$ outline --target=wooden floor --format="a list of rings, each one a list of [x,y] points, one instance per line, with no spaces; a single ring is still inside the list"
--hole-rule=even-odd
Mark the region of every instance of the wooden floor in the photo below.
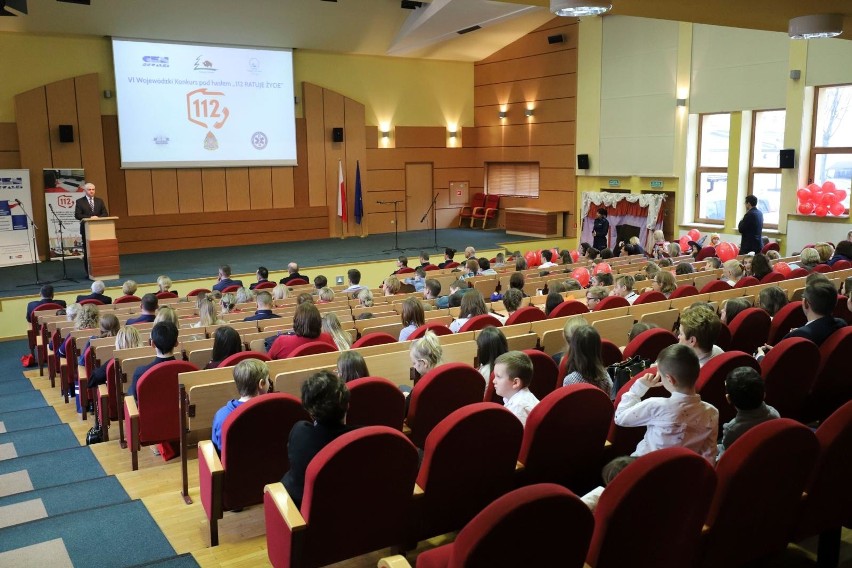
[[[93,452],[108,475],[115,475],[131,498],[141,499],[178,554],[191,553],[202,567],[251,567],[270,566],[266,551],[264,518],[262,504],[237,513],[226,513],[219,523],[220,546],[209,547],[208,525],[198,492],[198,465],[194,449],[189,454],[189,486],[193,504],[187,506],[180,495],[181,481],[180,459],[176,458],[167,463],[146,447],[139,453],[139,469],[132,472],[129,451],[119,447],[117,424],[110,431],[111,441],[91,446]],[[56,387],[52,389],[47,378],[39,377],[38,371],[28,371],[26,375],[37,389],[42,391],[48,403],[56,409],[61,420],[69,424],[80,442],[84,444],[87,431],[94,423],[92,418],[82,422],[73,403],[65,404]],[[791,544],[783,556],[762,564],[768,568],[808,568],[816,566],[816,539],[811,539],[800,546]],[[335,564],[339,568],[362,568],[375,567],[379,559],[393,553],[388,549]],[[852,568],[852,531],[844,528],[840,568]],[[447,536],[420,543],[419,549],[407,555],[413,566],[417,553],[449,541]]]

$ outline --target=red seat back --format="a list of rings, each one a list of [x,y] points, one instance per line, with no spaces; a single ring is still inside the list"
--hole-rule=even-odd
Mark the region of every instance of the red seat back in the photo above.
[[[770,242],[763,246],[760,253],[765,254],[770,250],[779,251],[780,251],[780,248],[777,242]]]
[[[407,420],[408,425],[411,429],[411,441],[418,447],[423,447],[427,436],[438,423],[455,410],[466,405],[482,401],[483,393],[483,376],[471,366],[461,363],[448,363],[435,368],[425,374],[416,384],[411,392]]]
[[[740,566],[762,557],[784,550],[791,535],[799,509],[802,494],[819,452],[819,446],[813,432],[805,426],[788,419],[782,418],[762,423],[750,429],[729,447],[719,461],[716,469],[718,484],[706,522],[709,528],[704,534],[702,556],[706,566]]]
[[[573,301],[565,301],[556,306],[546,318],[550,319],[580,314],[588,313],[589,311],[587,306],[581,302],[571,300]],[[535,310],[539,308],[531,308]]]
[[[178,377],[180,373],[199,370],[197,366],[188,362],[175,360],[161,363],[146,371],[139,379],[136,386],[136,396],[139,413],[139,440],[142,445],[158,442],[178,440],[180,436],[180,419]]]
[[[829,336],[820,347],[820,363],[807,405],[808,419],[825,419],[844,403],[852,399],[852,382],[848,373],[841,371],[848,368],[849,353],[852,353],[852,326],[847,326],[836,331]]]
[[[113,301],[114,304],[132,303],[136,303],[141,302],[141,298],[134,295],[126,295],[118,298]]]
[[[631,454],[645,435],[646,427],[625,427],[616,425],[613,420],[610,425],[607,439],[611,444],[604,450],[609,459],[619,456]],[[623,396],[640,377],[648,373],[656,374],[656,367],[652,367],[637,374],[619,390],[613,402],[614,408],[618,407]],[[642,398],[644,400],[651,397],[670,397],[671,393],[661,386],[650,389]]]
[[[337,351],[336,347],[323,341],[311,341],[300,346],[294,349],[288,354],[286,358],[292,358],[307,355],[311,355],[325,353],[329,353]]]
[[[296,279],[291,280],[286,284],[289,286],[306,285],[309,283],[305,280],[300,278],[296,278]]]
[[[791,329],[806,325],[807,319],[803,310],[801,301],[795,301],[787,304],[780,309],[772,319],[766,342],[770,345],[776,345]]]
[[[761,371],[765,386],[765,401],[779,412],[781,416],[798,420],[803,419],[804,404],[811,389],[815,377],[814,370],[818,365],[820,358],[819,348],[812,342],[804,338],[792,337],[779,342],[774,349],[770,350],[760,363]]]
[[[254,289],[256,290],[271,289],[275,288],[276,284],[275,282],[271,281],[264,281],[266,282],[261,282],[256,285]]]
[[[788,276],[790,279],[794,278],[798,278],[805,277],[809,274],[808,270],[800,267],[792,270]]]
[[[257,359],[266,362],[271,361],[271,358],[265,353],[254,351],[241,351],[225,358],[218,366],[220,368],[224,367],[235,366],[240,362],[247,359]]]
[[[598,311],[615,308],[622,307],[626,307],[631,304],[623,297],[619,296],[607,296],[597,303],[597,304],[592,311]]]
[[[744,276],[734,284],[733,288],[738,289],[746,287],[755,286],[760,284],[760,280],[752,276]]]
[[[633,305],[639,305],[648,303],[665,301],[667,300],[666,296],[662,293],[657,291],[647,291],[640,294],[634,302]]]
[[[653,328],[642,332],[631,341],[629,342],[624,351],[624,360],[638,355],[644,359],[655,361],[661,351],[665,348],[678,342],[677,337],[670,331],[660,328]]]
[[[845,260],[837,260],[832,266],[833,270],[843,270],[847,269],[852,268],[852,262]]]
[[[715,344],[719,346],[722,350],[727,351],[730,349],[731,341],[731,333],[729,328],[727,324],[721,323],[720,327]]]
[[[156,295],[157,299],[164,299],[177,298],[178,294],[174,292],[166,291],[162,291],[164,292],[158,292]]]
[[[670,295],[670,299],[674,299],[682,297],[694,296],[699,294],[698,290],[694,285],[679,285]]]
[[[656,451],[641,457],[629,465],[611,481],[602,495],[595,510],[595,528],[587,558],[587,563],[597,568],[620,567],[678,568],[695,565],[702,528],[716,484],[716,477],[712,467],[702,458],[686,448],[674,447]],[[665,546],[657,538],[650,538],[636,523],[641,518],[641,526],[650,527],[661,535],[677,535],[677,538],[666,539]]]
[[[505,323],[506,326],[516,324],[543,320],[547,318],[543,311],[534,306],[526,306],[520,308],[511,314],[507,319]]]
[[[115,365],[115,359],[110,359],[107,364],[106,371],[106,379],[108,398],[108,415],[111,420],[116,420],[118,415],[117,413],[118,397],[115,387],[116,372]]]
[[[698,261],[704,260],[707,258],[716,256],[716,249],[713,245],[703,246],[697,255],[695,260]]]
[[[95,305],[103,305],[105,304],[101,301],[96,299],[90,299],[81,300],[79,303],[81,305],[88,305],[86,304]]]
[[[379,377],[364,377],[350,381],[347,385],[350,392],[350,402],[346,420],[347,424],[355,426],[387,426],[401,431],[405,414],[405,396],[395,384],[386,379]]]
[[[396,274],[405,274],[414,273],[415,271],[413,268],[405,266],[397,270]]]
[[[187,294],[187,297],[194,297],[201,293],[203,293],[207,294],[211,293],[211,290],[203,288],[198,288],[200,289],[194,289]]]
[[[814,272],[827,273],[832,271],[832,267],[826,264],[819,264],[815,266],[813,270]]]
[[[760,283],[763,284],[779,282],[785,280],[785,276],[778,272],[772,271],[764,276],[764,277],[760,279]]]
[[[532,380],[529,385],[529,389],[536,398],[540,401],[549,394],[556,388],[559,371],[558,367],[552,357],[543,352],[536,349],[527,349],[522,352],[527,354],[532,361],[534,370]]]
[[[452,335],[453,332],[445,325],[437,323],[427,323],[420,326],[413,331],[409,336],[409,340],[419,339],[424,336],[426,331],[431,331],[438,336],[448,335]]]
[[[460,266],[458,262],[452,261],[448,263],[447,263],[444,268],[446,269],[450,269],[459,267]]]
[[[701,294],[709,293],[711,292],[722,291],[731,289],[731,285],[725,281],[721,280],[713,280],[704,285],[700,291]]]
[[[702,367],[695,387],[702,400],[716,407],[719,412],[719,423],[721,432],[721,425],[733,419],[737,410],[727,402],[724,381],[730,372],[739,367],[748,366],[760,372],[760,368],[755,358],[748,354],[738,351],[729,351],[712,358]]]
[[[838,295],[837,302],[835,308],[833,312],[834,317],[840,318],[847,322],[847,324],[852,324],[852,314],[848,307],[848,300],[847,296],[842,295]]]
[[[459,332],[475,331],[483,329],[486,327],[502,327],[501,322],[491,315],[487,314],[483,314],[481,315],[475,316],[469,319],[463,324],[459,330]]]
[[[601,339],[601,355],[604,366],[608,366],[622,361],[624,357],[619,347],[611,341],[606,339]]]
[[[424,271],[432,271],[439,270],[438,266],[431,264],[431,263],[424,266],[423,267]]]
[[[226,287],[222,290],[222,293],[228,293],[237,292],[242,286],[238,285],[234,284],[236,285],[230,285]]]
[[[574,384],[556,390],[544,398],[529,414],[524,431],[524,436],[518,459],[525,466],[519,477],[524,484],[551,482],[566,486],[579,493],[592,489],[599,475],[599,467],[607,435],[614,411],[613,405],[606,393],[590,384]],[[582,430],[582,436],[577,435]]]
[[[770,315],[760,308],[747,308],[736,315],[728,324],[731,334],[730,349],[742,351],[749,354],[754,353],[756,349],[767,342],[771,321]]]
[[[352,344],[353,348],[379,345],[392,343],[396,343],[398,339],[387,333],[383,332],[372,332],[361,337]]]

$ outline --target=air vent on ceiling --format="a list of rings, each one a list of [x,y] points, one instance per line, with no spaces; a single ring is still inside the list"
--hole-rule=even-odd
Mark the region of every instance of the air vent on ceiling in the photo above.
[[[481,29],[481,26],[477,25],[476,25],[463,29],[456,32],[457,34],[462,35]]]

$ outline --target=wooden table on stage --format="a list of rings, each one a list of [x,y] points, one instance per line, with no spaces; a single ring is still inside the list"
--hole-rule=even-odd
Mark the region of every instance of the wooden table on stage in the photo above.
[[[565,218],[569,211],[562,209],[544,209],[520,207],[506,209],[506,234],[530,236],[543,238],[564,237]]]
[[[115,231],[115,222],[119,217],[84,218],[84,229],[86,233],[86,242],[88,262],[88,272],[92,280],[111,280],[118,279],[120,270],[117,241]]]

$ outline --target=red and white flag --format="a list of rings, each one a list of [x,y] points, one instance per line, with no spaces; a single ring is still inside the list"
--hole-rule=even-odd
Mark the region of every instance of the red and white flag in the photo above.
[[[347,206],[347,200],[345,182],[342,166],[342,160],[339,160],[338,191],[337,211],[337,215],[341,218],[343,223],[346,223],[348,219]]]

